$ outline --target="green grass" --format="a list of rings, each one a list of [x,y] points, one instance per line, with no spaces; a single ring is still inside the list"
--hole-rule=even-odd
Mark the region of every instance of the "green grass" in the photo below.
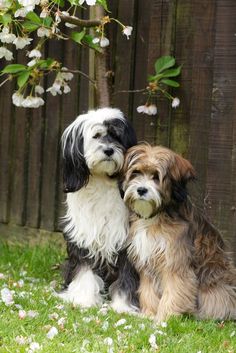
[[[169,319],[166,327],[158,326],[150,320],[135,316],[115,313],[111,310],[100,310],[95,308],[88,310],[81,310],[65,304],[53,296],[52,284],[56,281],[59,287],[61,279],[59,270],[55,270],[55,265],[61,262],[65,256],[64,250],[54,244],[47,246],[35,246],[35,247],[0,244],[0,272],[6,277],[0,280],[0,291],[5,287],[15,291],[13,295],[14,303],[8,306],[0,300],[0,352],[30,352],[30,342],[37,342],[41,349],[35,352],[55,353],[60,352],[69,353],[73,352],[116,353],[145,352],[180,353],[232,353],[236,353],[236,325],[232,322],[219,323],[211,321],[197,321],[189,317]],[[35,311],[38,315],[34,317],[19,318],[19,304],[26,313],[30,310]],[[47,334],[51,327],[57,327],[58,333],[53,339],[48,339]],[[154,334],[156,338],[157,349],[151,347],[148,339]],[[25,342],[19,345],[17,336],[22,336]],[[124,319],[122,324],[117,326],[116,324],[120,319]],[[21,278],[24,282],[17,283]]]

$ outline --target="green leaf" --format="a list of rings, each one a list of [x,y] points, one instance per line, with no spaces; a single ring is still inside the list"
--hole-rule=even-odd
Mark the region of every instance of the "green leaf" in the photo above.
[[[149,83],[150,82],[159,81],[160,79],[161,78],[165,75],[161,74],[157,74],[159,75],[156,75],[152,76],[154,75],[149,75],[148,78]]]
[[[7,65],[2,71],[2,73],[7,73],[11,74],[16,73],[23,71],[24,71],[28,68],[27,67],[21,64],[9,64],[11,65]]]
[[[22,27],[28,32],[32,32],[36,30],[40,27],[38,24],[35,24],[29,21],[26,21],[22,23]]]
[[[71,34],[71,38],[76,42],[80,44],[82,44],[81,42],[84,37],[86,32],[85,31],[84,29],[83,31],[79,32],[72,32]]]
[[[160,82],[172,87],[179,87],[180,85],[179,83],[173,80],[167,79],[162,79]]]
[[[51,66],[55,61],[55,60],[51,58],[47,58],[46,60],[40,60],[39,63],[39,67],[42,69],[46,69],[51,67]]]
[[[17,79],[17,83],[19,88],[23,87],[27,81],[30,75],[30,72],[29,71],[25,71],[23,72],[19,75]]]
[[[60,7],[64,7],[65,1],[63,0],[53,0],[52,3],[54,3],[60,6]]]
[[[157,74],[160,73],[166,69],[167,69],[175,65],[175,58],[171,56],[162,56],[162,57],[158,59],[155,63],[155,70]]]
[[[5,14],[1,16],[0,17],[0,23],[1,23],[5,26],[6,26],[10,23],[12,22],[12,18],[11,15],[6,13],[7,14]]]
[[[181,72],[181,66],[178,67],[173,69],[166,70],[162,73],[162,77],[174,77],[178,76]]]
[[[37,24],[41,25],[42,23],[42,21],[38,15],[34,12],[29,12],[26,16],[26,18],[35,24]]]
[[[107,12],[110,12],[108,9],[107,1],[105,0],[97,0],[96,2],[102,6]]]
[[[90,48],[91,48],[101,53],[102,51],[101,47],[97,44],[93,43],[93,41],[94,37],[90,35],[85,35],[83,38],[82,44],[83,43],[87,44]]]
[[[49,16],[47,16],[47,17],[43,19],[43,25],[47,27],[50,27],[52,22],[53,22],[53,19]]]

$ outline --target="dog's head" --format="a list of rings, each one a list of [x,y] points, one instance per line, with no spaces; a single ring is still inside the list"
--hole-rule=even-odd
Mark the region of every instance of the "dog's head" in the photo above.
[[[136,136],[134,131],[130,124],[123,115],[120,110],[111,108],[103,108],[95,111],[90,111],[86,114],[80,115],[64,132],[62,138],[63,160],[63,169],[64,191],[69,192],[77,191],[87,184],[90,175],[97,175],[113,177],[117,175],[122,168],[124,161],[124,154],[128,148],[136,144]]]
[[[129,149],[126,155],[123,171],[123,178],[122,187],[124,194],[124,200],[128,207],[138,215],[143,218],[148,218],[152,217],[168,206],[183,202],[187,196],[186,183],[191,179],[195,177],[195,173],[191,163],[179,155],[168,149],[160,146],[152,147],[147,144],[140,144]]]

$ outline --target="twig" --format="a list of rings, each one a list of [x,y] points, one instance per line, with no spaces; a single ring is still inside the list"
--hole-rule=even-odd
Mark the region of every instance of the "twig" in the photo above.
[[[69,72],[73,73],[78,74],[85,77],[86,78],[96,86],[96,80],[93,79],[82,71],[78,70],[73,70],[70,69],[66,70],[61,70],[61,72]]]
[[[146,91],[146,88],[142,88],[144,89],[132,90],[122,90],[114,92],[113,95],[120,93],[140,93]]]
[[[101,20],[95,20],[97,19],[91,20],[87,20],[81,19],[73,16],[60,15],[60,19],[64,22],[66,22],[82,27],[93,27],[101,25]]]
[[[0,83],[0,87],[1,87],[9,80],[11,80],[11,76],[8,76],[4,81]]]

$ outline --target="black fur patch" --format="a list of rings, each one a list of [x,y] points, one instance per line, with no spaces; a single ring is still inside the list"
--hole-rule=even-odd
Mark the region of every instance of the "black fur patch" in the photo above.
[[[69,136],[67,139],[65,148],[64,152],[63,165],[63,176],[64,192],[68,193],[69,192],[74,192],[80,189],[88,183],[90,173],[84,157],[83,156],[84,151],[83,148],[83,137],[81,133],[76,140],[76,147],[73,151],[71,150],[72,142],[72,138]]]
[[[107,132],[108,136],[112,137],[112,139],[116,141],[121,145],[123,146],[124,150],[126,150],[136,144],[137,144],[137,140],[135,132],[133,128],[127,119],[125,121],[118,119],[109,119],[111,120],[106,120],[105,119],[104,124],[107,128]]]

